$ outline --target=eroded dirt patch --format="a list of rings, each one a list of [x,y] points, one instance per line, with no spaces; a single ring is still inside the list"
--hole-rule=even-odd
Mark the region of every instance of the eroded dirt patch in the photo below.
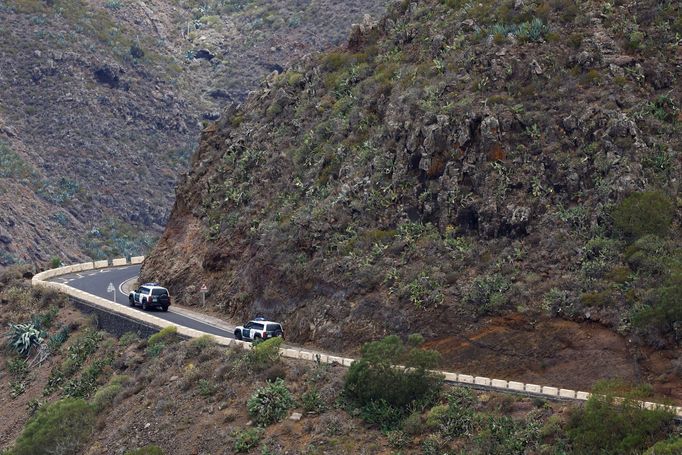
[[[679,358],[680,351],[641,349],[627,339],[596,323],[578,323],[557,319],[532,321],[519,314],[491,319],[482,329],[442,338],[429,342],[427,346],[440,352],[443,356],[445,369],[455,371],[532,383],[552,385],[579,390],[590,390],[598,380],[615,378],[634,383],[648,383],[652,385],[656,394],[666,396],[678,403],[682,402],[682,379],[675,369],[673,360]]]

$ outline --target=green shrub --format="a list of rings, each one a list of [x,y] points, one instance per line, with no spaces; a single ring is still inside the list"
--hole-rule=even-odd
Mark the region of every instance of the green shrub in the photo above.
[[[682,305],[680,305],[680,297],[682,294],[682,273],[680,272],[672,276],[665,285],[659,288],[654,292],[655,300],[652,305],[644,307],[634,313],[632,320],[633,326],[640,328],[653,327],[658,329],[665,333],[673,332],[676,326],[682,319]]]
[[[7,370],[12,378],[19,380],[23,380],[28,374],[28,367],[26,359],[22,358],[15,358],[7,361]]]
[[[427,424],[431,426],[439,429],[441,434],[449,438],[456,438],[471,433],[474,425],[474,412],[473,408],[476,398],[470,390],[462,388],[454,388],[448,395],[448,403],[447,407],[436,407],[432,409],[427,420]]]
[[[655,235],[645,235],[633,243],[625,252],[625,257],[628,264],[631,268],[641,274],[652,276],[656,276],[664,274],[668,269],[666,261],[670,249],[665,240]]]
[[[215,338],[210,335],[204,335],[197,338],[192,339],[189,343],[189,347],[192,349],[200,352],[209,347],[215,345]]]
[[[283,379],[278,379],[259,389],[249,398],[247,404],[248,412],[255,423],[260,426],[265,426],[282,420],[286,415],[288,410],[294,407],[295,403],[292,394],[284,384]]]
[[[48,342],[48,349],[52,352],[57,351],[67,340],[69,336],[70,330],[70,326],[62,326],[56,333],[49,337]]]
[[[92,404],[96,412],[99,413],[113,403],[113,401],[123,388],[122,384],[128,378],[125,376],[113,376],[108,384],[98,390],[92,398]]]
[[[280,337],[275,337],[264,341],[254,344],[248,355],[249,364],[255,371],[262,371],[270,367],[280,359],[280,347],[284,340]]]
[[[217,390],[217,386],[210,381],[206,379],[200,379],[197,384],[197,387],[200,395],[204,397],[208,397],[214,395]]]
[[[386,435],[388,442],[391,447],[396,449],[400,449],[406,446],[409,442],[409,438],[403,431],[399,430],[394,430],[386,433]]]
[[[325,410],[325,404],[320,395],[317,389],[313,387],[302,395],[301,399],[303,406],[305,412],[310,413],[319,413]]]
[[[150,336],[147,342],[148,346],[153,346],[160,343],[168,344],[170,342],[176,340],[177,334],[177,327],[173,326],[167,326],[158,332]]]
[[[404,410],[391,405],[383,399],[379,399],[377,400],[370,401],[361,407],[361,416],[364,421],[379,428],[383,431],[390,431],[398,429],[404,417]]]
[[[524,422],[515,420],[507,416],[498,417],[492,416],[487,416],[482,423],[482,429],[475,437],[477,444],[481,449],[482,453],[494,455],[500,455],[515,454],[522,455],[529,452],[534,453],[533,449],[539,439],[539,425],[533,421]]]
[[[102,334],[91,329],[86,329],[83,334],[78,337],[75,341],[68,349],[66,358],[62,365],[62,371],[65,376],[70,376],[80,369],[89,356],[97,350],[99,343],[103,338]]]
[[[157,357],[162,352],[165,347],[165,343],[161,342],[160,342],[155,343],[155,344],[148,346],[146,350],[145,351],[148,356],[152,358]]]
[[[150,445],[138,449],[126,452],[125,455],[164,455],[163,450],[159,447],[155,445]]]
[[[658,442],[647,450],[643,455],[678,455],[682,454],[682,437],[675,438]]]
[[[500,274],[494,274],[477,277],[474,281],[472,287],[465,297],[467,303],[474,305],[477,316],[496,314],[507,304],[508,300],[507,293],[511,287],[510,282],[505,277]]]
[[[263,430],[258,428],[251,428],[236,432],[233,436],[234,438],[234,450],[238,453],[244,453],[256,447],[260,441],[261,437],[263,433]]]
[[[4,178],[23,179],[35,176],[35,171],[31,165],[24,161],[22,157],[11,149],[6,143],[0,141],[0,177]]]
[[[140,339],[138,335],[134,332],[125,332],[119,339],[119,344],[122,346],[127,346],[139,341]]]
[[[612,212],[614,227],[617,234],[629,241],[633,241],[650,234],[664,237],[668,234],[674,215],[674,207],[672,201],[665,194],[658,192],[644,192],[642,193],[635,193],[627,197],[616,206]]]
[[[577,454],[590,454],[617,455],[631,453],[640,453],[655,442],[666,435],[672,422],[672,413],[666,410],[647,410],[642,408],[637,401],[627,398],[618,404],[614,398],[613,392],[605,391],[605,393],[594,393],[583,407],[574,413],[569,423],[568,435]]]
[[[448,406],[443,404],[439,404],[435,406],[428,412],[426,420],[426,426],[431,430],[436,430],[440,424],[442,418],[447,412]]]
[[[428,370],[437,366],[440,358],[436,352],[407,346],[396,336],[389,336],[380,341],[367,343],[363,346],[361,358],[353,363],[346,374],[344,389],[344,395],[363,410],[363,415],[373,421],[383,412],[393,425],[397,425],[405,414],[413,408],[423,408],[431,404],[437,396],[442,385],[442,377]],[[403,365],[409,368],[400,368],[395,365]]]
[[[83,400],[67,398],[45,406],[39,410],[35,417],[29,421],[10,453],[14,455],[45,455],[58,453],[63,455],[79,453],[81,449],[92,433],[95,421],[95,410]]]
[[[416,412],[411,413],[408,417],[404,419],[401,425],[401,429],[408,435],[418,435],[423,433],[425,428],[421,415],[418,411],[414,411]]]
[[[105,367],[111,363],[111,358],[107,358],[105,359],[98,359],[92,362],[83,372],[79,377],[71,379],[65,383],[62,392],[64,396],[78,398],[87,398],[96,390],[98,379],[103,372]]]
[[[59,312],[59,308],[55,305],[51,305],[47,312],[42,313],[32,316],[31,321],[37,328],[42,329],[47,329],[51,328],[53,322],[57,316]]]
[[[580,300],[583,305],[590,307],[608,307],[612,305],[614,301],[612,294],[610,290],[606,290],[602,291],[597,291],[585,293],[580,296]]]

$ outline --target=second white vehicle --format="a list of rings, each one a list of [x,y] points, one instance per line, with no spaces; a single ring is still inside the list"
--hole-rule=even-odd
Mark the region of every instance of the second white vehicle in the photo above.
[[[236,340],[263,340],[275,337],[284,337],[284,333],[281,324],[274,322],[265,320],[261,318],[257,318],[251,321],[250,321],[243,326],[237,326],[234,332]]]

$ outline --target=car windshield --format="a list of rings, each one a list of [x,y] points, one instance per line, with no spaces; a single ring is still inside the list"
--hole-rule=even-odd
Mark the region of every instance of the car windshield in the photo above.
[[[164,289],[153,289],[152,291],[152,295],[158,296],[162,295],[166,295],[167,293],[168,292]]]

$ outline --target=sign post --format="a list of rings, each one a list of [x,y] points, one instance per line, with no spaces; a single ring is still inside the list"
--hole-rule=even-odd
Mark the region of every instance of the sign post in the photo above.
[[[207,284],[203,284],[200,289],[201,297],[202,307],[205,307],[205,296],[208,291],[208,287],[205,285]]]
[[[116,291],[115,287],[112,282],[110,282],[107,289],[107,293],[112,293],[112,291],[114,295],[113,298],[114,303],[116,303]]]

